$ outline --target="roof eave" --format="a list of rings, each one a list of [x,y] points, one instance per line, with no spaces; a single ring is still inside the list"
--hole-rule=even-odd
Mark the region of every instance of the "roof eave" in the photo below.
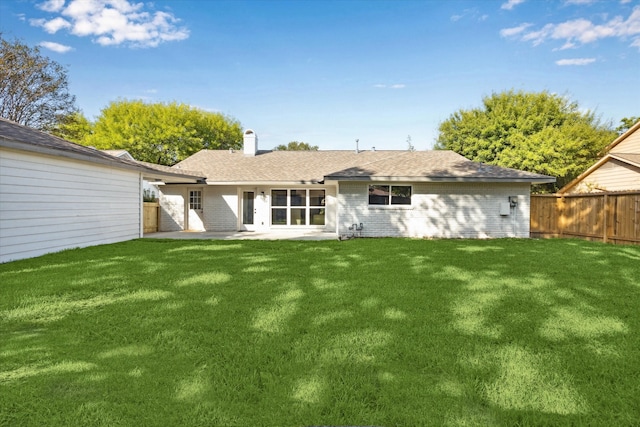
[[[2,137],[0,140],[0,146],[10,149],[21,151],[25,151],[33,153],[58,157],[62,157],[74,160],[83,161],[136,172],[141,173],[144,179],[149,180],[157,180],[186,183],[197,183],[205,178],[192,175],[169,173],[155,170],[140,164],[131,164],[124,162],[122,159],[106,154],[114,159],[100,157],[62,149],[31,144],[21,141]]]
[[[636,167],[640,167],[640,163],[626,158],[618,155],[616,153],[612,153],[611,152],[610,157],[623,163]]]
[[[196,177],[188,175],[183,175],[166,173],[153,171],[154,172],[142,171],[143,179],[150,181],[154,180],[161,181],[165,183],[199,183],[204,182],[204,177]]]
[[[313,179],[311,180],[284,180],[280,181],[276,180],[245,180],[247,181],[239,180],[218,180],[206,179],[206,185],[213,185],[222,186],[226,185],[233,186],[276,186],[299,185],[321,185],[325,183],[324,180]]]
[[[393,182],[473,182],[496,183],[514,182],[519,183],[534,183],[538,184],[545,183],[552,183],[556,182],[556,178],[552,177],[468,177],[455,177],[451,176],[445,177],[413,177],[391,176],[358,176],[360,177],[331,175],[325,177],[325,180],[340,181],[359,181],[372,182],[376,181]]]
[[[125,163],[113,156],[113,160],[76,152],[66,150],[59,148],[54,148],[43,146],[30,144],[25,142],[2,137],[0,140],[0,147],[3,147],[20,151],[25,151],[44,155],[48,155],[99,164],[133,171],[142,172],[143,168],[140,166]]]

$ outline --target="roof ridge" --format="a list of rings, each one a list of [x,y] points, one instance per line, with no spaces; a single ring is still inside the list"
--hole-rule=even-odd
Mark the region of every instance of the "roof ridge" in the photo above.
[[[413,151],[409,151],[401,150],[403,151],[397,150],[392,150],[395,151],[399,151],[399,153],[398,154],[391,157],[389,157],[381,159],[373,160],[369,162],[361,164],[362,167],[370,165],[384,161],[388,161],[394,159],[395,159],[404,155],[407,153],[411,153]],[[373,152],[378,152],[376,151],[370,151]]]

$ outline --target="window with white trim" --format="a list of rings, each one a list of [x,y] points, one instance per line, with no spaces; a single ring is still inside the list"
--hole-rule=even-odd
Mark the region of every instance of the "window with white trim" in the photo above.
[[[411,205],[412,186],[403,185],[369,185],[369,205]]]
[[[278,226],[294,226],[325,225],[325,189],[273,189],[271,192],[271,225]]]
[[[189,193],[189,208],[192,210],[202,210],[202,191],[200,190],[190,190]]]

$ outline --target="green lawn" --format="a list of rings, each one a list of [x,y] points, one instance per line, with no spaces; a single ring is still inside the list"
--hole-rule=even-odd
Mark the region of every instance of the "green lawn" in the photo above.
[[[640,247],[616,246],[572,240],[450,240],[358,239],[345,242],[144,240],[71,251],[0,265],[0,425],[69,426],[210,426],[223,425],[256,426],[359,425],[393,426],[448,425],[637,425],[640,415]]]

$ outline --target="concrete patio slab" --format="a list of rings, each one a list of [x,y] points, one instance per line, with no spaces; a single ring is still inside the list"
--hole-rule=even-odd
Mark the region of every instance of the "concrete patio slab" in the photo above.
[[[144,234],[144,238],[159,239],[171,239],[188,240],[192,239],[211,240],[338,240],[338,235],[335,233],[315,231],[294,231],[284,231],[256,232],[249,231],[217,232],[195,232],[187,231],[165,232],[148,233]]]

